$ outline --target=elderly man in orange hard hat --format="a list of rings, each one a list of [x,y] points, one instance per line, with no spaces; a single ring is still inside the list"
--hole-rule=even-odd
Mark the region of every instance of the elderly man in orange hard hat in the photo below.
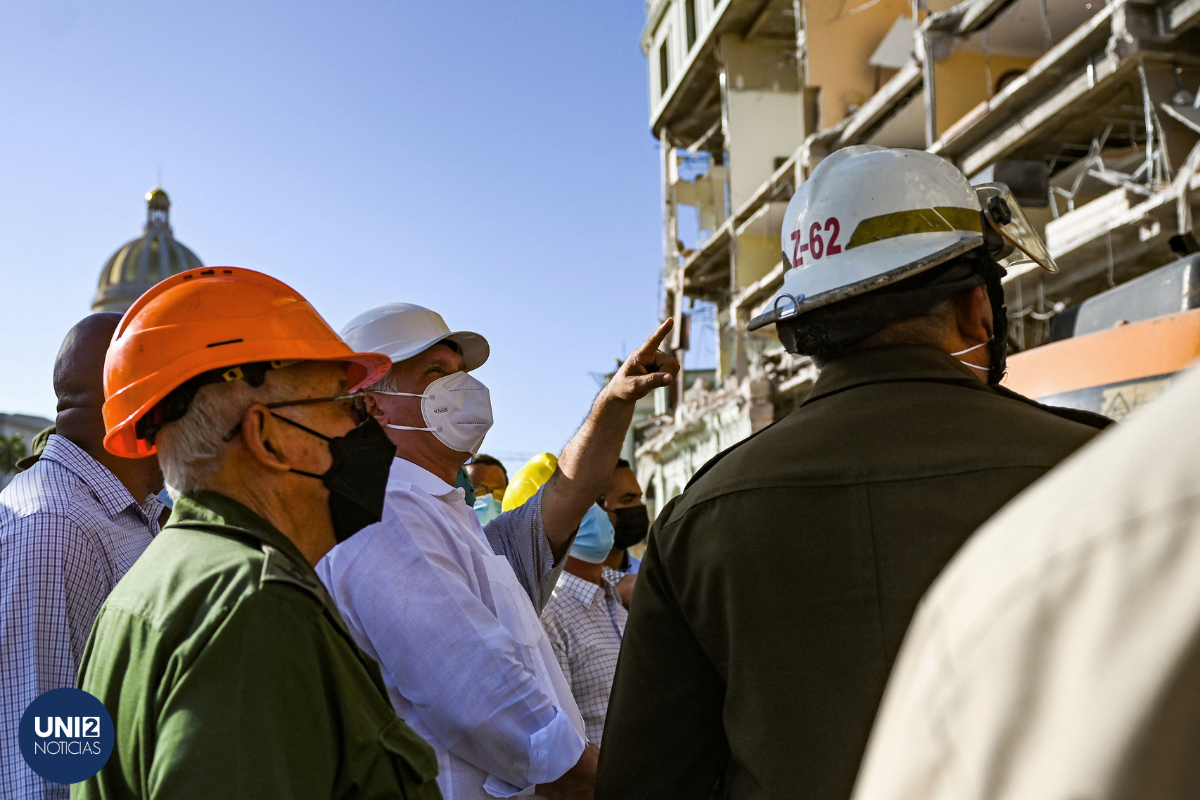
[[[116,746],[104,769],[74,790],[82,798],[439,798],[433,752],[393,711],[376,664],[355,645],[312,566],[338,542],[380,518],[393,445],[364,408],[358,391],[388,371],[386,356],[351,351],[300,294],[275,279],[249,270],[220,267],[187,271],[160,283],[138,300],[118,326],[105,361],[105,448],[119,456],[158,455],[168,485],[178,495],[171,520],[108,598],[95,623],[80,669],[80,687],[98,697],[113,712]]]

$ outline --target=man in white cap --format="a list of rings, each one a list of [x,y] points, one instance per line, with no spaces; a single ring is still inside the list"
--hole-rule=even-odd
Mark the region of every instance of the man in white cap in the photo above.
[[[396,445],[383,520],[333,550],[317,568],[359,644],[380,663],[392,702],[402,717],[433,746],[438,756],[440,789],[449,800],[513,796],[533,792],[545,797],[592,798],[598,749],[587,742],[583,720],[538,618],[559,577],[581,519],[602,493],[614,467],[637,400],[674,379],[679,364],[656,348],[672,326],[669,319],[621,366],[596,399],[588,417],[561,454],[555,473],[531,500],[482,527],[454,480],[460,467],[479,449],[492,421],[489,390],[469,373],[486,362],[490,346],[480,334],[450,330],[438,313],[412,304],[390,303],[360,314],[340,332],[346,343],[390,356],[392,370],[367,390],[367,407]]]

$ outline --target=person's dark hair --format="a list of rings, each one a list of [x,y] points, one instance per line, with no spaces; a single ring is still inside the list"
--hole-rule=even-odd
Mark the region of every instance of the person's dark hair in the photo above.
[[[789,352],[810,356],[819,367],[847,353],[861,349],[900,343],[923,344],[937,342],[953,322],[949,301],[962,292],[981,285],[990,284],[987,272],[1001,270],[994,262],[974,250],[935,267],[874,291],[804,313],[792,320],[776,323],[779,338]]]
[[[627,468],[631,468],[630,462],[622,458],[618,459],[618,460],[614,469]]]
[[[497,458],[484,454],[480,454],[473,457],[470,463],[494,466],[499,468],[504,475],[506,482],[508,479],[507,472],[503,464]]]

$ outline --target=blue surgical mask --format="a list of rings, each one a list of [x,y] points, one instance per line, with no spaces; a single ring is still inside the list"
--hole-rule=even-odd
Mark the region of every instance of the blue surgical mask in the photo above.
[[[597,564],[601,563],[606,559],[613,547],[615,535],[615,531],[606,511],[598,505],[592,505],[583,518],[570,552],[571,556],[588,563]]]
[[[167,488],[164,486],[157,495],[158,499],[169,509],[173,509],[173,501]]]
[[[479,519],[481,525],[485,526],[497,517],[501,512],[501,503],[496,500],[494,496],[490,494],[486,494],[476,500],[473,507]]]

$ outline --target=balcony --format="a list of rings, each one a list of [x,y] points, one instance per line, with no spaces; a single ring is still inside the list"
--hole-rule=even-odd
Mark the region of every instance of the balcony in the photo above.
[[[722,116],[720,42],[723,35],[732,34],[746,41],[775,42],[794,56],[796,42],[794,9],[791,0],[692,0],[651,0],[647,8],[647,22],[640,45],[649,59],[651,90],[650,128],[657,135],[666,128],[677,146],[689,147],[699,142],[709,151],[721,148]]]

